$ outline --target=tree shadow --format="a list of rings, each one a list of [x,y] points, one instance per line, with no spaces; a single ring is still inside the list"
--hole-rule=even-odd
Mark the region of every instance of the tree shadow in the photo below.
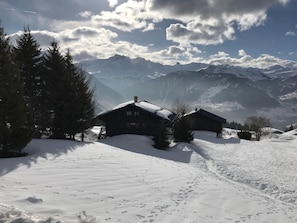
[[[31,168],[30,167],[43,159],[49,159],[47,158],[55,159],[60,156],[66,154],[75,150],[78,148],[83,146],[88,143],[81,142],[68,140],[43,139],[42,139],[34,139],[24,148],[24,152],[28,153],[27,156],[11,158],[0,158],[0,177],[7,174],[12,171],[13,171],[22,166],[27,166],[27,168]]]
[[[120,135],[106,138],[100,142],[109,146],[132,152],[151,156],[169,160],[185,163],[190,163],[191,157],[193,150],[189,148],[185,145],[187,143],[177,144],[172,146],[166,150],[159,150],[153,147],[153,142],[151,138],[147,136],[134,135],[125,135]]]

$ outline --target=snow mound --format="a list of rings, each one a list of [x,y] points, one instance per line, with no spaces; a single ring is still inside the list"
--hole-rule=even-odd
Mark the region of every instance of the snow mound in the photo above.
[[[34,196],[30,197],[29,197],[25,200],[27,201],[34,204],[38,203],[42,203],[43,201],[43,199],[37,198]]]
[[[97,223],[97,221],[95,217],[91,216],[90,216],[85,212],[87,211],[81,211],[83,212],[79,213],[77,217],[78,217],[78,223]]]
[[[8,209],[3,211],[5,212],[0,212],[0,217],[1,221],[5,218],[13,218],[20,217],[22,214],[22,212],[14,208],[9,209],[5,208]],[[3,206],[2,208],[4,208]]]
[[[296,129],[283,133],[280,137],[281,139],[290,140],[297,140],[297,129]]]
[[[0,222],[3,223],[57,223],[57,221],[51,221],[51,218],[44,220],[39,219],[27,214],[13,207],[8,207],[0,205]]]

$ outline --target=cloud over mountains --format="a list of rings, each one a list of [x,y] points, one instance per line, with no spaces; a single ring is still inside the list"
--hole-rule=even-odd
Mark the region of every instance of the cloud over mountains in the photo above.
[[[25,25],[29,25],[33,33],[43,47],[47,46],[51,40],[56,39],[63,49],[70,49],[76,60],[82,60],[90,58],[106,58],[116,54],[128,56],[132,58],[141,57],[154,61],[169,64],[180,62],[208,62],[212,63],[229,62],[238,65],[242,63],[255,63],[255,66],[264,66],[267,61],[274,63],[281,63],[288,61],[264,52],[256,57],[247,55],[248,53],[236,55],[228,53],[225,49],[209,54],[207,46],[219,46],[223,49],[224,43],[240,39],[241,33],[259,26],[264,26],[267,21],[268,10],[273,7],[286,7],[291,0],[245,0],[241,1],[235,0],[218,1],[208,0],[191,0],[187,1],[171,0],[109,0],[101,1],[91,0],[84,2],[74,0],[62,1],[54,0],[49,2],[44,0],[36,1],[30,0],[21,3],[17,0],[5,0],[0,3],[0,19],[5,20],[4,29],[8,23],[9,30],[14,30],[10,28],[19,24],[22,26],[14,28],[19,30]],[[16,31],[9,31],[12,39],[21,33]],[[241,50],[249,52],[244,46],[238,46],[237,52]],[[285,36],[291,35],[292,31]]]

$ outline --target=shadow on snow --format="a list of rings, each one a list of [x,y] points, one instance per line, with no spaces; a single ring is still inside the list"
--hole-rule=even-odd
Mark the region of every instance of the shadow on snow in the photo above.
[[[18,168],[19,167],[24,165],[30,168],[32,165],[37,163],[39,159],[48,159],[48,157],[55,158],[73,151],[80,147],[90,143],[85,143],[76,141],[66,140],[44,139],[34,139],[24,148],[24,152],[28,152],[28,155],[23,157],[9,158],[0,158],[0,177]]]
[[[141,154],[157,157],[164,159],[185,163],[189,163],[193,152],[194,151],[184,146],[181,146],[178,144],[165,150],[159,150],[153,147],[153,141],[149,136],[132,135],[126,134],[128,135],[120,135],[107,138],[101,141],[101,143],[114,147],[128,151]]]

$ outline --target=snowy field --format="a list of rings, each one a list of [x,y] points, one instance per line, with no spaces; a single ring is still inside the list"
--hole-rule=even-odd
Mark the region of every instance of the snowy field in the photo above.
[[[33,140],[24,150],[30,154],[24,158],[0,159],[0,223],[97,223],[101,222],[142,223],[156,222],[185,223],[290,223],[297,222],[297,142],[295,132],[285,133],[279,137],[270,136],[260,141],[246,141],[235,138],[230,130],[222,139],[216,138],[214,133],[206,132],[195,132],[195,140],[190,144],[181,143],[173,146],[169,151],[156,150],[152,146],[152,140],[148,137],[132,135],[121,135],[94,142],[85,143],[59,140]]]

